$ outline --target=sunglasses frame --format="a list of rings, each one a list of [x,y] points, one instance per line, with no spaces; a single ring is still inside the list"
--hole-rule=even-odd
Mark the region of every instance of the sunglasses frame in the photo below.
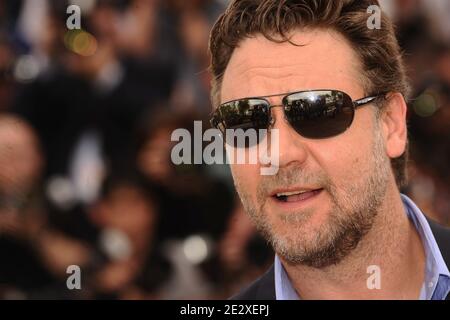
[[[265,101],[268,107],[269,119],[267,126],[268,128],[274,124],[274,122],[269,109],[276,107],[283,107],[283,112],[287,106],[285,102],[288,97],[293,95],[305,93],[309,93],[322,92],[327,91],[335,93],[341,93],[349,97],[352,102],[353,115],[350,123],[347,127],[341,134],[347,130],[352,124],[354,119],[354,114],[356,110],[371,103],[380,98],[386,98],[387,92],[377,94],[368,96],[357,100],[353,100],[350,95],[345,92],[340,90],[330,89],[316,89],[312,90],[306,90],[263,96],[248,97],[237,99],[232,100],[221,104],[211,113],[210,123],[212,127],[220,130],[224,134],[227,129],[224,124],[224,121],[219,113],[220,113],[220,109],[230,104],[238,101],[249,100],[258,100]],[[283,96],[282,100],[283,104],[279,105],[273,105],[266,99],[273,97],[280,97]],[[319,138],[311,138],[314,139],[321,139]]]

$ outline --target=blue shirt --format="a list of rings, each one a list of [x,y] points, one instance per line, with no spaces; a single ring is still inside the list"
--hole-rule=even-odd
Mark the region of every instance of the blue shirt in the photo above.
[[[424,215],[411,199],[402,194],[402,199],[406,213],[416,228],[421,238],[424,248],[426,256],[426,262],[425,279],[421,291],[419,300],[444,300],[450,291],[450,272],[443,258],[430,227]],[[275,292],[277,300],[298,300],[299,298],[289,279],[285,270],[278,256],[276,254],[274,263],[275,283]]]

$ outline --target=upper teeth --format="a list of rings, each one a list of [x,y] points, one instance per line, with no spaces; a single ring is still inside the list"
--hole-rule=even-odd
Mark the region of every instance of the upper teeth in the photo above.
[[[307,192],[309,191],[292,191],[294,192],[289,192],[277,193],[277,197],[288,196],[296,195],[298,194],[302,194]]]

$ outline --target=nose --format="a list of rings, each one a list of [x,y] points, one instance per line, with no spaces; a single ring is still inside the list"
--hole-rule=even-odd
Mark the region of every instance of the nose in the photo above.
[[[283,107],[281,107],[275,105],[271,110],[273,124],[271,129],[275,129],[278,130],[279,135],[279,167],[281,168],[293,165],[301,165],[303,166],[308,156],[308,150],[305,138],[302,137],[293,129],[285,118]]]

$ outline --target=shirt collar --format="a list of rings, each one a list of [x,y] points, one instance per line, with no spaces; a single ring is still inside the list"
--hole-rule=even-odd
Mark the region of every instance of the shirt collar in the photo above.
[[[441,300],[445,299],[450,291],[450,272],[443,258],[431,229],[424,215],[414,202],[405,195],[400,194],[405,208],[405,212],[414,224],[421,238],[426,254],[426,266],[425,279],[419,299],[428,300],[432,299]],[[299,298],[289,279],[289,278],[277,254],[275,257],[274,265],[275,287],[276,300],[298,300]]]
[[[422,240],[426,255],[426,261],[425,280],[421,292],[420,299],[426,300],[437,299],[444,299],[450,290],[450,272],[443,258],[437,243],[427,220],[425,216],[422,212],[410,198],[402,194],[401,196],[404,204],[406,213],[415,226]]]
[[[279,255],[275,255],[274,267],[275,281],[275,288],[276,300],[299,300],[299,298],[289,279],[285,270],[278,256]]]

